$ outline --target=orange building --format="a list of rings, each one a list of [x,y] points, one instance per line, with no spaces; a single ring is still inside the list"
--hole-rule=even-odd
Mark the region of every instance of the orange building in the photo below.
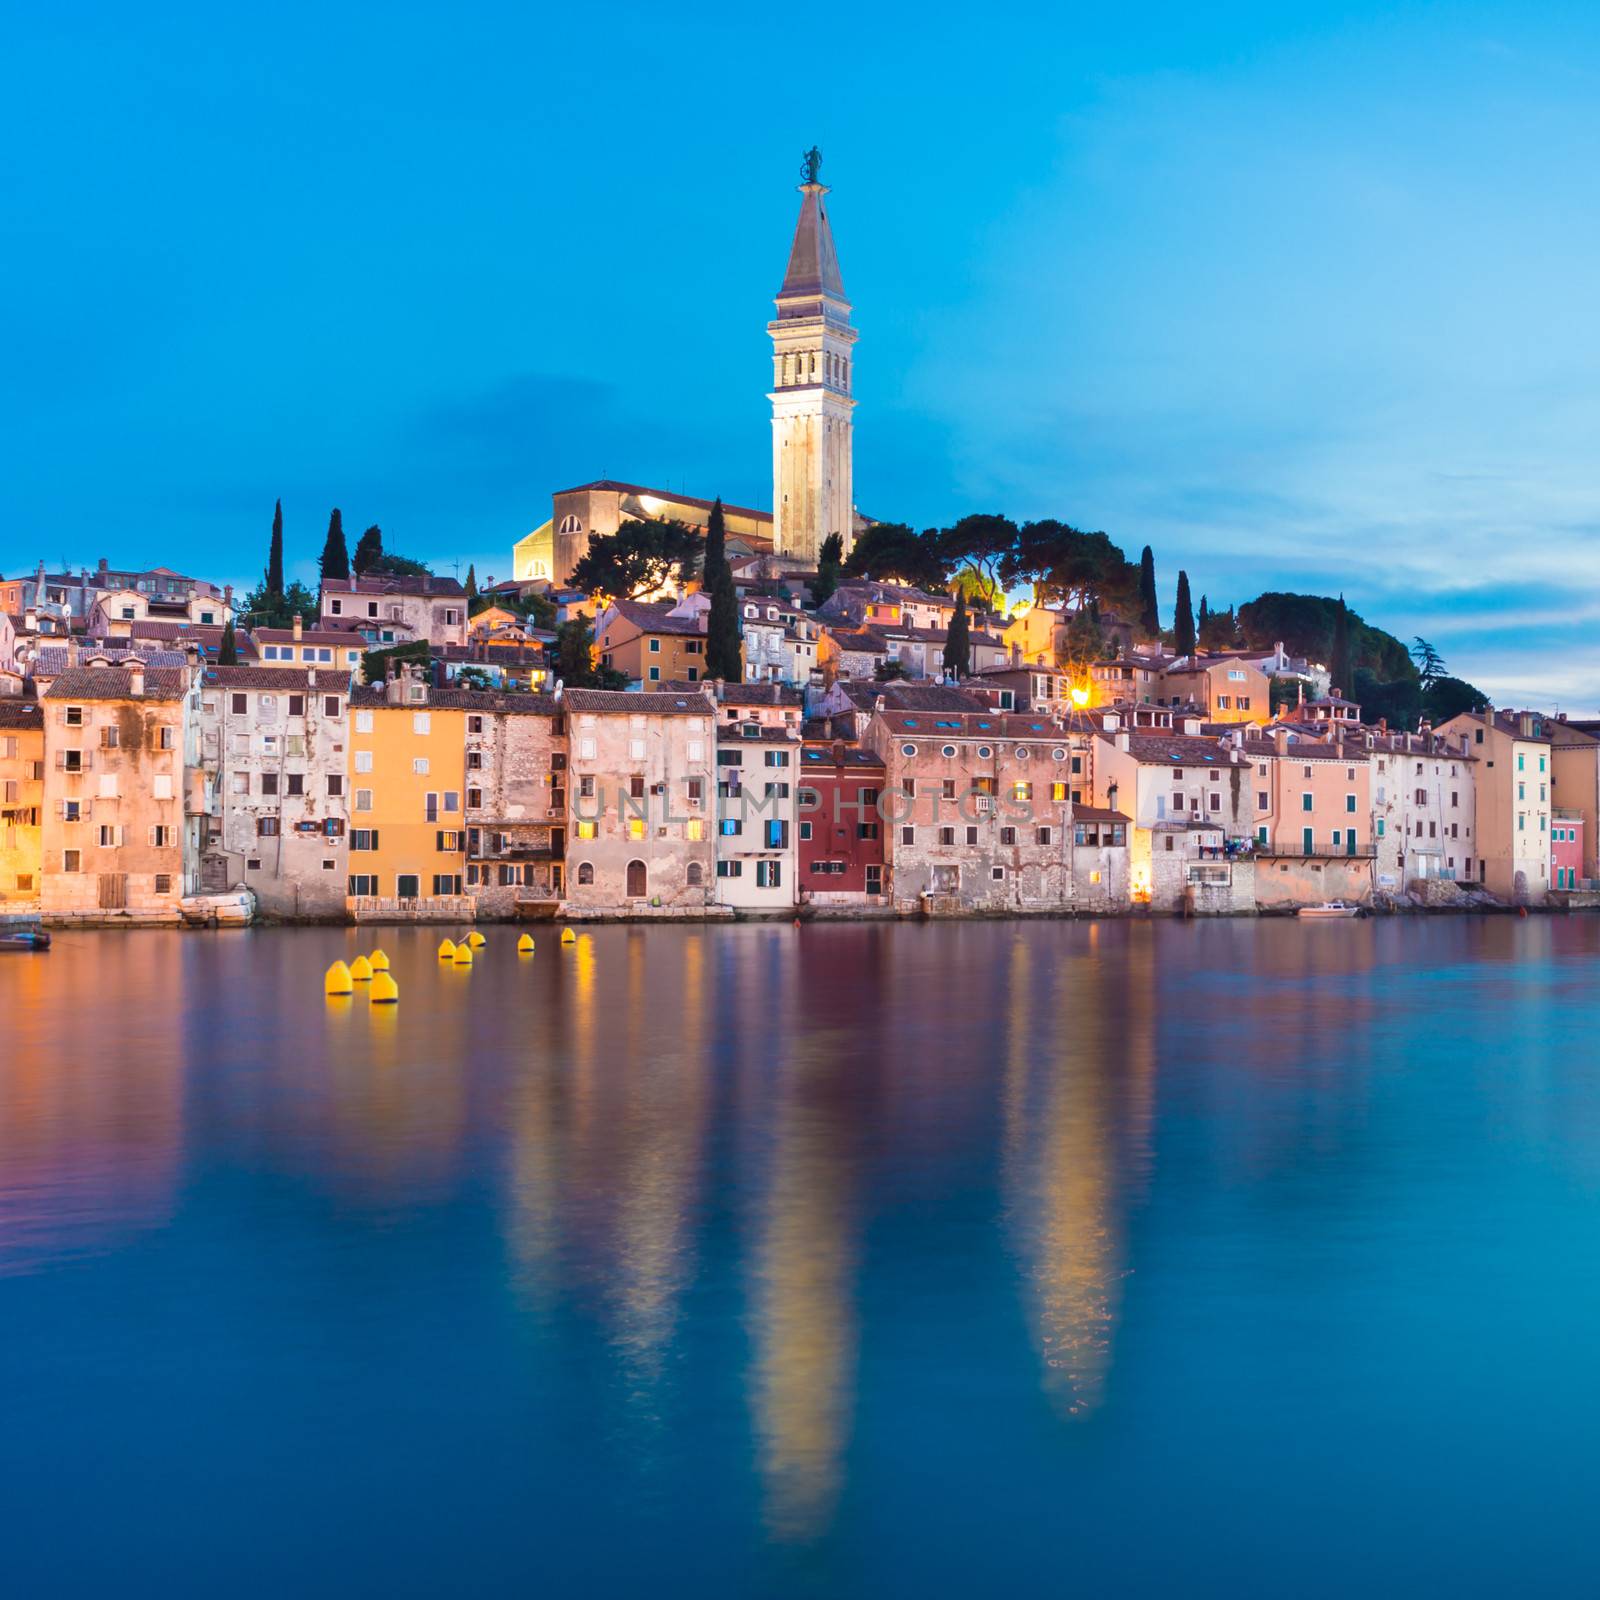
[[[433,690],[420,673],[410,673],[351,694],[349,854],[347,908],[356,921],[387,918],[459,920],[472,917],[472,901],[465,896],[466,711],[455,705],[433,703]]]
[[[647,688],[656,683],[695,682],[705,678],[706,633],[703,612],[680,614],[672,604],[613,599],[595,620],[595,639],[601,662]]]

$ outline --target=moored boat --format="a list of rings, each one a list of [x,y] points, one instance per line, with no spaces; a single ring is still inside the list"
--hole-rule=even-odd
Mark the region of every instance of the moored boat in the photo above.
[[[0,931],[0,951],[35,952],[49,950],[51,941],[49,933],[41,929],[19,929],[15,930]]]
[[[1297,917],[1311,919],[1351,918],[1359,915],[1360,906],[1343,901],[1336,900],[1298,908]]]

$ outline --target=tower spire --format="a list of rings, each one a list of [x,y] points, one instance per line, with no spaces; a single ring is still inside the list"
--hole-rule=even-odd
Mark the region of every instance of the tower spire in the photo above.
[[[767,326],[774,345],[773,434],[774,456],[774,535],[776,554],[814,565],[824,539],[837,532],[847,553],[853,543],[852,455],[853,447],[852,347],[856,339],[824,198],[831,191],[820,182],[821,152],[814,146],[803,158],[800,208],[784,278],[776,299],[777,317]]]

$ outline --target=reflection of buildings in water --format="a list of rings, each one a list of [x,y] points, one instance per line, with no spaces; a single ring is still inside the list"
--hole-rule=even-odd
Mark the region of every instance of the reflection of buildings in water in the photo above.
[[[582,934],[572,952],[572,1004],[562,1017],[547,1017],[538,1066],[520,1078],[515,1092],[508,1241],[516,1262],[518,1289],[537,1300],[593,1287],[595,1312],[607,1325],[637,1395],[653,1389],[659,1380],[692,1269],[692,1223],[699,1185],[708,1097],[708,1068],[703,1034],[706,938],[698,931],[683,936],[681,969],[661,962],[664,943],[635,928],[620,946],[622,1006],[597,1013],[598,949],[594,935]]]
[[[166,937],[141,933],[108,950],[98,946],[90,980],[88,946],[63,943],[49,957],[19,957],[6,968],[6,1049],[0,1053],[0,1276],[28,1272],[50,1262],[118,1248],[136,1234],[166,1224],[174,1213],[184,1138],[185,1047],[163,1011],[159,1029],[130,1022],[150,1006],[149,996],[171,992],[176,978]],[[116,1047],[96,1018],[117,1018],[124,1030]],[[82,963],[84,983],[63,982],[63,966],[77,978]],[[91,983],[95,1001],[87,1016],[81,1007]]]
[[[664,1355],[676,1326],[681,1296],[692,1272],[692,1212],[699,1184],[708,1089],[703,1033],[704,987],[704,936],[697,932],[685,935],[682,982],[671,985],[679,1011],[675,1017],[653,995],[647,1007],[644,983],[644,930],[634,929],[630,941],[628,1082],[623,1106],[620,1204],[617,1219],[617,1261],[611,1296],[616,1342],[636,1384],[651,1385],[659,1378]],[[677,1049],[662,1053],[655,1047],[656,1029],[665,1024],[663,1036],[677,1040]]]
[[[775,1537],[800,1540],[823,1531],[836,1501],[852,1409],[856,1339],[850,1288],[854,1269],[853,1160],[845,1145],[848,1123],[827,1104],[824,1077],[833,1052],[813,1042],[789,1057],[774,1110],[775,1141],[755,1263],[754,1307],[756,1356],[752,1395],[769,1527]]]
[[[1026,947],[1014,948],[1009,979],[1003,1127],[1003,1161],[1010,1216],[1026,1263],[1031,1325],[1044,1370],[1045,1391],[1066,1416],[1084,1417],[1104,1400],[1121,1297],[1127,1206],[1147,1180],[1154,1069],[1150,942],[1140,927],[1113,950],[1093,940],[1086,955],[1070,959],[1035,980]]]

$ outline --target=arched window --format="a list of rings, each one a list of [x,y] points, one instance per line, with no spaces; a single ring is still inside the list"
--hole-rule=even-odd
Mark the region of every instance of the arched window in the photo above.
[[[692,862],[687,866],[686,879],[687,885],[692,888],[703,886],[703,865],[698,862]]]
[[[626,896],[631,899],[641,899],[647,896],[647,880],[646,867],[643,861],[635,859],[629,862],[626,869]]]
[[[558,529],[559,534],[572,535],[582,532],[582,521],[577,515],[569,513],[561,519]]]
[[[579,864],[577,871],[577,881],[579,885],[592,885],[594,881],[594,867],[592,863],[587,861]]]

